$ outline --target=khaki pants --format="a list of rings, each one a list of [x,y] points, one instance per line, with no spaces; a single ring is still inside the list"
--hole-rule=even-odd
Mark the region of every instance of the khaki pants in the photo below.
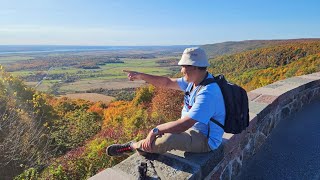
[[[208,144],[208,139],[203,134],[192,129],[188,129],[188,130],[182,133],[176,134],[167,133],[158,138],[153,142],[152,149],[151,153],[157,153],[162,154],[168,151],[173,150],[179,150],[188,152],[192,152],[199,153],[211,151],[211,150]],[[138,149],[142,149],[143,150],[141,147],[143,140],[137,143],[137,145]]]

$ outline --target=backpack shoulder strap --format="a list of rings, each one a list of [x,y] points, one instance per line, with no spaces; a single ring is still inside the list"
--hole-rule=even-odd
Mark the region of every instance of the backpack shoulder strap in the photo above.
[[[209,84],[214,83],[216,82],[215,78],[210,78],[203,80],[200,84],[201,86],[205,86]]]
[[[224,125],[223,125],[219,122],[213,118],[210,118],[210,122],[211,121],[219,126],[223,129],[224,129]]]
[[[198,93],[202,88],[203,87],[209,84],[216,82],[217,81],[213,78],[207,78],[209,79],[204,79],[199,85],[201,86],[197,89],[196,96]]]
[[[206,79],[202,81],[199,85],[199,87],[196,92],[195,98],[196,100],[196,97],[199,91],[205,86],[212,83],[216,82],[214,78],[208,78],[210,79]]]

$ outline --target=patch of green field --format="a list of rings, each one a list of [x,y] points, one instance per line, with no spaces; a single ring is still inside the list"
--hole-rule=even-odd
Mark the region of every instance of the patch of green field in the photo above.
[[[89,79],[97,79],[106,80],[110,79],[127,78],[126,73],[123,72],[124,69],[129,70],[138,71],[146,73],[151,73],[157,75],[163,75],[170,74],[171,70],[166,67],[158,67],[158,64],[157,64],[155,59],[146,59],[140,60],[131,59],[129,60],[124,60],[124,63],[109,63],[100,67],[100,69],[83,69],[68,67],[59,67],[55,68],[48,73],[52,75],[55,74],[61,74],[76,75],[80,77],[80,79],[88,80]]]
[[[57,67],[53,68],[52,70],[50,70],[49,74],[60,74],[65,73],[74,74],[79,72],[77,71],[82,71],[82,69],[70,67]]]
[[[15,72],[11,72],[9,73],[15,77],[19,77],[18,76],[22,77],[35,74],[41,71],[13,71]]]

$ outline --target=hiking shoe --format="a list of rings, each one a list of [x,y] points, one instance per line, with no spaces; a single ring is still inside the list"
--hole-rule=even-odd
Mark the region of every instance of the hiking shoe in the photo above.
[[[120,156],[126,154],[124,153],[129,153],[134,151],[134,150],[131,145],[132,145],[132,142],[127,142],[129,143],[121,144],[114,144],[107,147],[106,151],[107,155],[112,156]]]

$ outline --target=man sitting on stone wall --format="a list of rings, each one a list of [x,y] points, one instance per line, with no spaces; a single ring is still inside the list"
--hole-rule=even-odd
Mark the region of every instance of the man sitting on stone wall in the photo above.
[[[178,64],[181,66],[181,73],[185,76],[176,79],[160,76],[156,76],[138,72],[131,71],[127,71],[129,80],[143,80],[155,86],[163,87],[171,89],[181,90],[185,92],[184,101],[181,118],[177,120],[159,125],[151,130],[145,139],[138,142],[129,142],[125,144],[115,144],[108,147],[106,151],[109,156],[120,156],[128,152],[132,152],[135,150],[142,152],[157,153],[161,154],[171,150],[178,150],[197,153],[207,152],[218,148],[222,141],[222,137],[224,130],[216,124],[210,121],[211,116],[212,117],[223,125],[225,117],[225,109],[223,97],[220,88],[216,83],[212,83],[205,86],[201,86],[201,82],[208,78],[213,78],[213,75],[207,72],[207,68],[209,65],[208,59],[203,49],[197,47],[195,48],[188,48],[183,52],[182,57]]]

